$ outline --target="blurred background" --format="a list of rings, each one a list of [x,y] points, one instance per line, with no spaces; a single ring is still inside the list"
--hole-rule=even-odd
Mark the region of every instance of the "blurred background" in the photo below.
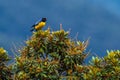
[[[41,19],[42,17],[46,17],[47,19],[47,24],[45,28],[43,29],[47,29],[49,25],[55,32],[55,30],[59,30],[59,26],[61,23],[63,27],[66,31],[70,29],[71,29],[71,38],[74,38],[78,32],[78,40],[82,41],[87,40],[90,36],[90,42],[87,51],[91,50],[91,54],[97,54],[97,55],[102,57],[102,56],[106,55],[106,50],[115,50],[120,49],[120,0],[16,0],[0,0],[0,47],[4,47],[8,52],[10,55],[14,53],[10,50],[14,48],[14,45],[19,46],[25,42],[32,34],[30,31],[31,26],[37,21]]]

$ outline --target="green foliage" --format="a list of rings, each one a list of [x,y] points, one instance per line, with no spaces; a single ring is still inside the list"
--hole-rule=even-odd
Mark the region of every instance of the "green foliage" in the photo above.
[[[93,57],[91,62],[89,63],[92,65],[87,66],[87,67],[89,71],[88,72],[84,74],[84,78],[88,80],[96,79],[97,80],[104,80],[102,79],[107,80],[119,80],[120,78],[120,51],[119,50],[113,51],[113,50],[109,52],[108,50],[107,53],[108,55],[102,58],[102,59],[98,57]]]
[[[31,79],[38,80],[38,79],[42,80],[46,80],[50,79],[51,80],[62,79],[62,77],[67,76],[71,76],[76,75],[75,70],[76,72],[75,65],[79,65],[83,64],[83,62],[86,57],[85,51],[84,50],[86,49],[88,42],[89,41],[83,42],[77,41],[73,41],[68,37],[69,32],[66,32],[63,30],[51,32],[50,29],[48,29],[44,31],[43,30],[39,30],[39,31],[33,33],[33,35],[30,39],[26,41],[26,46],[21,50],[20,51],[20,56],[16,57],[16,62],[13,68],[15,73],[14,75],[16,80],[26,80]],[[65,73],[64,75],[62,74]]]
[[[2,48],[0,48],[0,80],[120,80],[120,50],[115,50],[107,51],[107,55],[102,58],[93,56],[92,59],[88,65],[82,64],[85,62],[84,61],[88,55],[89,54],[85,51],[89,42],[88,40],[84,42],[72,40],[69,36],[69,32],[62,30],[56,31],[52,31],[48,28],[47,30],[40,30],[36,32],[34,32],[30,39],[26,41],[26,46],[24,46],[21,50],[17,50],[19,51],[19,55],[15,57],[15,62],[12,66],[8,67],[5,64],[6,62],[10,60],[8,56],[6,51]],[[10,73],[13,72],[13,74]]]
[[[0,48],[0,80],[11,80],[12,79],[11,75],[12,75],[10,68],[6,66],[6,62],[10,60],[10,59],[7,54],[6,50],[5,50],[2,48]]]

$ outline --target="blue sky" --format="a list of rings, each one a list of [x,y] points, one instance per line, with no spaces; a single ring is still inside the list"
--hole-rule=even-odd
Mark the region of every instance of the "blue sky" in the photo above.
[[[30,31],[30,28],[32,24],[33,24],[42,17],[47,17],[47,24],[45,28],[43,29],[45,29],[49,26],[54,30],[58,30],[59,28],[59,24],[62,23],[64,29],[67,30],[71,29],[71,37],[74,37],[77,33],[78,31],[78,39],[82,41],[88,39],[86,38],[91,37],[90,39],[90,43],[87,49],[87,50],[91,50],[91,53],[94,54],[94,53],[98,55],[98,56],[102,56],[106,54],[106,50],[108,49],[109,50],[114,49],[112,50],[120,49],[119,40],[120,42],[120,9],[120,1],[118,0],[16,0],[0,0],[0,46],[4,47],[6,49],[11,53],[11,49],[13,48],[13,44],[20,46],[19,44],[24,44],[25,41],[32,35]]]

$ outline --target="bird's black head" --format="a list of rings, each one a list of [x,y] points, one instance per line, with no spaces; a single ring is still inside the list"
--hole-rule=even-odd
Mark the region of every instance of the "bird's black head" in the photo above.
[[[45,22],[48,20],[46,18],[41,18],[43,19],[40,21]]]

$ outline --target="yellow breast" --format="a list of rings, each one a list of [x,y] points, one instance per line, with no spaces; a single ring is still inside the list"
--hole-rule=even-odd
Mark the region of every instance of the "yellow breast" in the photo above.
[[[46,23],[44,22],[40,22],[39,24],[35,26],[35,29],[38,30],[45,26]]]

